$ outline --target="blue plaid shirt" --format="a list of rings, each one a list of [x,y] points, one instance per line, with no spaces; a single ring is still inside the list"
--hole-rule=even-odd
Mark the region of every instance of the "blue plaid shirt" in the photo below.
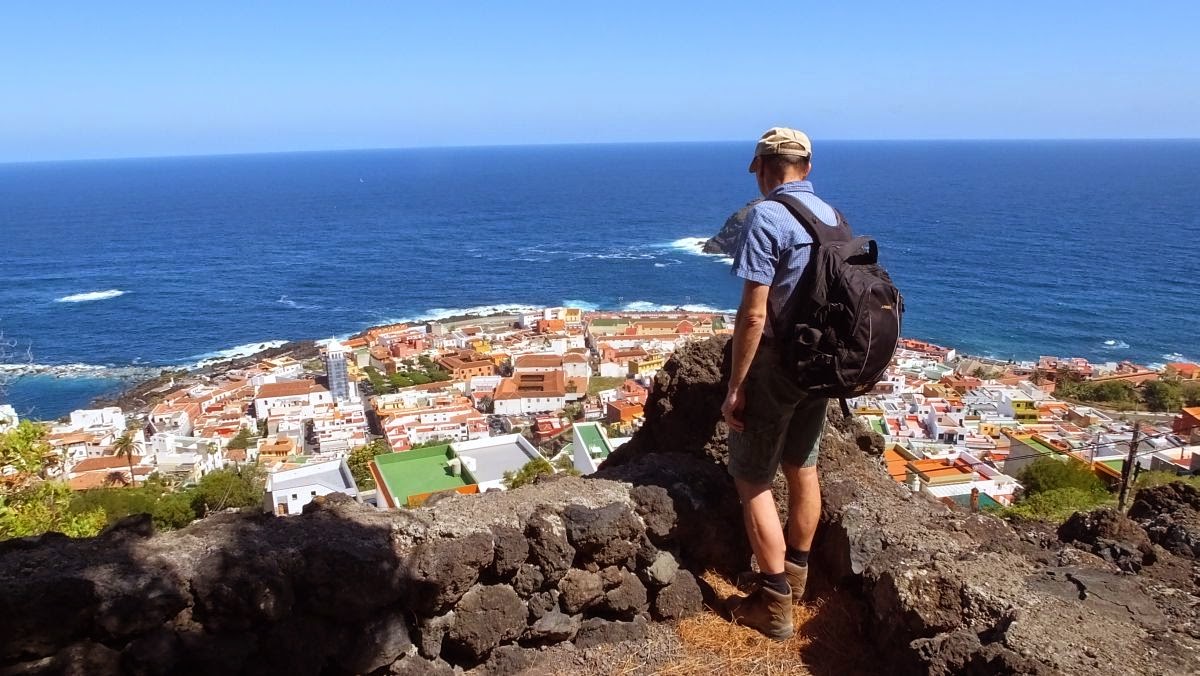
[[[810,259],[812,238],[801,224],[795,219],[784,205],[765,199],[751,209],[733,257],[732,274],[745,280],[771,286],[768,300],[772,317],[778,316],[799,281]],[[816,196],[809,181],[795,181],[783,184],[770,193],[768,198],[785,192],[798,198],[827,226],[836,226],[836,216],[833,208]],[[769,336],[773,333],[768,321],[763,333]]]

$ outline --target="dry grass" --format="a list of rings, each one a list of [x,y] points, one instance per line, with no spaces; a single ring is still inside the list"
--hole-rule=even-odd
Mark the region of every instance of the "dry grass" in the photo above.
[[[689,676],[697,674],[759,674],[765,676],[805,674],[844,674],[873,673],[879,666],[871,657],[868,643],[864,643],[858,618],[859,605],[845,594],[831,590],[814,601],[796,605],[793,618],[797,633],[790,640],[779,642],[768,639],[752,629],[736,625],[715,612],[707,611],[681,621],[676,628],[683,648],[677,658],[654,672],[663,676]],[[703,578],[722,601],[738,592],[734,585],[715,573],[706,573]]]
[[[812,674],[846,676],[883,673],[888,671],[875,654],[873,640],[864,634],[862,620],[865,607],[853,594],[830,586],[815,576],[809,579],[815,599],[795,607],[793,619],[797,634],[785,642],[772,641],[751,629],[735,625],[710,609],[672,625],[652,623],[646,640],[595,646],[578,653],[564,653],[557,659],[552,658],[530,673],[578,676],[684,676],[717,674],[794,675]],[[718,607],[729,597],[739,593],[734,585],[719,575],[710,572],[703,575],[702,580],[713,592],[711,602]]]

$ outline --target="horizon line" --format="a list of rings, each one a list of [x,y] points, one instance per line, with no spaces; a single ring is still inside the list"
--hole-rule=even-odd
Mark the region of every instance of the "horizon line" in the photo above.
[[[253,151],[140,155],[89,157],[71,157],[23,160],[0,160],[0,166],[65,163],[179,159],[224,158],[304,154],[425,150],[579,147],[594,146],[688,145],[745,143],[749,145],[753,140],[716,140],[618,141],[575,141],[552,143],[504,143],[428,145],[269,150]],[[1200,142],[1200,137],[1023,137],[1001,138],[930,138],[838,138],[822,139],[822,143],[1015,143],[1041,142]]]

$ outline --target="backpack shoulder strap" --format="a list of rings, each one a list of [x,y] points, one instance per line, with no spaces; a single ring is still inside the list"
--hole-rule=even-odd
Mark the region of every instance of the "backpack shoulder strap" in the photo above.
[[[801,200],[793,194],[781,193],[766,199],[776,202],[785,206],[797,221],[803,226],[817,247],[832,241],[852,238],[852,233],[848,223],[840,211],[833,207],[836,219],[833,228],[827,225],[813,213],[811,209]]]

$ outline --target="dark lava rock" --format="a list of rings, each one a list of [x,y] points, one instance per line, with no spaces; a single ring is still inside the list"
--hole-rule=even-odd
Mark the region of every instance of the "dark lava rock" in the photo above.
[[[525,531],[529,541],[529,561],[539,569],[549,584],[556,583],[571,567],[575,557],[575,550],[568,541],[565,526],[561,517],[549,509],[537,509],[530,518]]]
[[[127,673],[149,676],[163,676],[176,672],[182,646],[180,639],[175,633],[164,628],[160,628],[136,639],[124,648],[121,658],[123,671]]]
[[[523,598],[526,598],[542,588],[545,583],[545,577],[537,567],[531,564],[522,564],[511,582],[513,589]]]
[[[605,592],[617,586],[623,581],[622,569],[615,566],[610,566],[599,571],[599,575]]]
[[[1167,484],[1139,490],[1128,512],[1129,517],[1135,519],[1148,519],[1166,513],[1175,513],[1188,510],[1195,511],[1200,511],[1200,490],[1189,484],[1182,482],[1172,482]]]
[[[1132,520],[1114,509],[1099,509],[1091,512],[1077,512],[1058,528],[1058,536],[1063,542],[1074,543],[1081,548],[1096,554],[1123,570],[1136,573],[1145,565],[1153,563],[1155,559],[1153,547],[1146,533]]]
[[[1191,558],[1200,558],[1200,491],[1193,486],[1182,482],[1174,482],[1138,491],[1129,513],[1145,530],[1149,539],[1175,555]]]
[[[676,573],[679,569],[678,563],[675,557],[671,552],[665,551],[660,551],[653,562],[643,570],[648,583],[656,587],[661,587],[671,583],[674,579]]]
[[[579,569],[571,569],[559,582],[560,597],[563,610],[568,614],[576,614],[591,606],[604,594],[602,579],[598,574]]]
[[[452,610],[442,615],[430,618],[424,618],[418,621],[416,628],[417,644],[421,654],[429,658],[437,658],[442,652],[444,638],[454,623],[455,612]]]
[[[413,645],[408,627],[402,614],[393,614],[371,622],[361,634],[351,637],[350,648],[339,661],[339,666],[355,673],[369,673],[391,664],[410,649]]]
[[[502,643],[518,638],[525,630],[527,612],[524,604],[513,589],[507,585],[475,586],[465,594],[456,606],[454,621],[446,637],[446,651],[464,656],[472,663],[480,662],[494,649]]]
[[[155,529],[151,514],[141,513],[127,516],[108,526],[100,533],[100,537],[108,538],[114,540],[126,540],[132,538],[146,538],[154,535]]]
[[[761,199],[754,199],[736,212],[729,216],[717,234],[705,242],[702,248],[703,253],[732,256],[749,219],[751,209],[761,201]]]
[[[656,560],[659,554],[659,550],[653,543],[647,534],[644,532],[639,535],[636,545],[636,550],[634,559],[635,567],[641,569],[648,567]]]
[[[647,610],[648,605],[646,588],[636,575],[626,570],[620,570],[620,581],[618,585],[606,592],[605,596],[597,605],[597,611],[603,615],[629,619]]]
[[[669,492],[660,486],[646,485],[640,485],[632,488],[629,493],[637,505],[636,511],[645,524],[647,533],[655,542],[662,543],[668,541],[675,527],[677,517],[671,497]]]
[[[613,621],[600,618],[587,619],[582,622],[575,640],[575,645],[579,648],[586,648],[605,643],[645,639],[648,634],[648,623],[644,616],[639,615],[631,621]]]
[[[579,615],[567,615],[561,612],[553,611],[543,616],[526,631],[525,638],[529,641],[535,643],[556,643],[573,639],[579,628],[580,624]]]
[[[625,464],[609,468],[607,464],[593,477],[653,485],[664,488],[671,495],[678,518],[674,532],[672,549],[678,549],[680,559],[697,569],[713,569],[732,576],[746,569],[750,560],[750,553],[742,522],[741,509],[731,479],[723,467],[700,456],[680,453],[652,452],[634,459]]]
[[[404,656],[391,665],[387,673],[397,676],[452,676],[457,673],[450,664],[440,659],[427,659],[414,654]]]
[[[547,591],[538,592],[531,595],[527,602],[529,620],[533,622],[550,612],[557,610],[559,606],[559,602],[560,592],[556,589]]]
[[[506,579],[516,574],[521,565],[525,563],[529,554],[529,543],[525,535],[521,530],[508,526],[492,526],[494,545],[494,558],[491,571],[499,578]]]
[[[670,583],[658,591],[652,607],[653,618],[666,621],[681,619],[699,612],[703,609],[703,603],[702,592],[693,574],[686,570],[678,569]]]
[[[927,667],[927,673],[933,676],[955,676],[961,674],[981,675],[1006,674],[1048,675],[1056,672],[1042,664],[1019,654],[998,643],[982,644],[978,635],[969,631],[961,630],[931,638],[923,638],[912,641],[913,650]]]
[[[568,539],[578,553],[602,567],[631,563],[637,549],[637,540],[643,529],[637,518],[625,505],[614,503],[598,508],[590,508],[578,505],[569,505],[563,512],[563,518],[566,524]]]
[[[493,651],[486,663],[480,667],[479,673],[491,676],[507,675],[521,673],[533,666],[539,653],[535,650],[527,650],[518,645],[511,644],[502,646]]]
[[[120,653],[102,644],[88,641],[74,644],[65,648],[52,657],[13,666],[0,671],[0,676],[85,676],[115,674],[121,674]]]
[[[727,429],[719,410],[726,396],[727,370],[724,364],[729,338],[722,336],[706,341],[695,341],[682,346],[656,375],[645,408],[645,423],[629,441],[614,451],[603,463],[601,470],[622,465],[644,454],[653,453],[684,452],[689,455],[701,455],[723,465],[727,457]],[[678,508],[680,504],[669,485],[655,482],[672,494],[673,504]],[[682,512],[678,523],[685,523]]]
[[[442,611],[454,605],[472,585],[478,581],[482,570],[493,562],[493,544],[491,534],[477,533],[466,537],[431,540],[419,545],[408,560],[406,570],[413,608],[418,613],[428,615]]]

